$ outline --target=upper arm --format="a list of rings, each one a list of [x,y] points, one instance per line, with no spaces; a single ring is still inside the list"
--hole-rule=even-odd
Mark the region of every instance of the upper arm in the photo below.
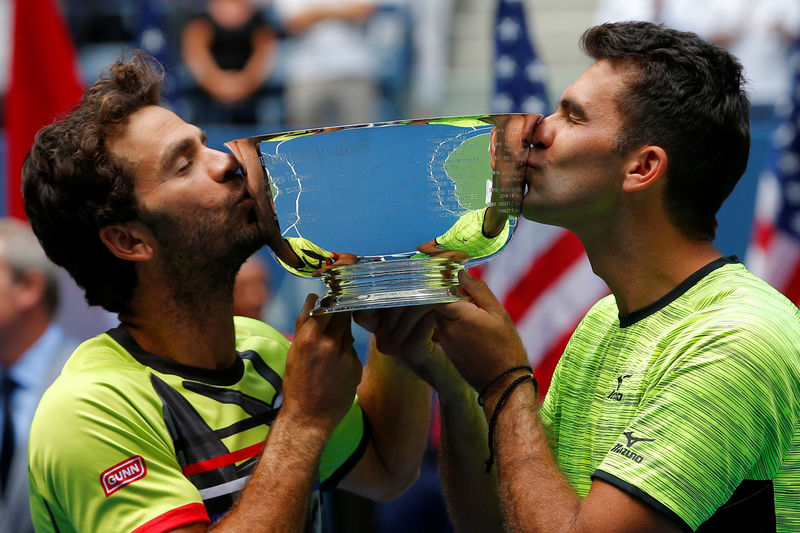
[[[53,520],[70,522],[79,531],[130,531],[154,520],[172,520],[175,524],[208,521],[208,516],[199,493],[182,472],[165,428],[157,423],[160,419],[156,405],[143,402],[135,405],[113,391],[125,389],[131,393],[131,383],[122,379],[114,386],[82,385],[80,395],[63,393],[65,389],[76,388],[79,384],[69,384],[44,398],[31,431],[30,450],[31,501],[41,501],[41,509],[48,508],[39,518],[44,521]]]
[[[339,483],[338,487],[375,501],[388,501],[397,496],[397,492],[393,484],[390,484],[386,469],[372,443],[370,441],[360,459],[345,477]]]
[[[210,54],[210,46],[213,35],[211,27],[202,19],[197,18],[192,20],[187,23],[181,35],[181,51],[185,60],[194,58],[201,54]]]
[[[686,335],[674,341],[675,357],[664,356],[664,368],[652,367],[653,380],[639,402],[635,415],[608,451],[594,474],[609,483],[649,498],[651,505],[685,523],[687,528],[697,528],[728,501],[743,481],[772,479],[777,473],[788,449],[800,414],[797,370],[789,355],[798,348],[781,347],[777,330],[770,333],[763,323],[758,333],[733,329],[714,335],[698,329],[688,330]]]
[[[595,479],[586,498],[581,502],[576,531],[631,533],[676,533],[684,530],[677,523],[640,499],[602,480]]]

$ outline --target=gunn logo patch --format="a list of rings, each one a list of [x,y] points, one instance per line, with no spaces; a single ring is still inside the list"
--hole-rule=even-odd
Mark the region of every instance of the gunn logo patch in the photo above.
[[[147,471],[143,457],[137,455],[119,463],[103,472],[100,476],[100,481],[106,496],[107,497],[123,487],[132,483],[144,477]]]

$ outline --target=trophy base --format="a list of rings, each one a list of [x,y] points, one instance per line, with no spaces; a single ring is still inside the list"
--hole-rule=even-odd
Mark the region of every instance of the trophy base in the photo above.
[[[310,314],[317,315],[326,313],[453,302],[463,299],[458,293],[458,280],[457,273],[465,266],[442,258],[421,257],[343,265],[322,272],[322,280],[329,290]]]

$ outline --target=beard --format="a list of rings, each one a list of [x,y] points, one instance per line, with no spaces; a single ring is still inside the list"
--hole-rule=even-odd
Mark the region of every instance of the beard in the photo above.
[[[170,283],[174,296],[177,300],[200,305],[212,295],[232,295],[236,273],[247,258],[266,243],[266,236],[261,224],[252,224],[252,217],[240,224],[231,224],[231,218],[221,216],[209,217],[207,210],[194,209],[176,214],[169,211],[141,210],[140,219],[149,229],[160,246],[163,273]],[[223,209],[219,213],[232,213],[231,209]]]

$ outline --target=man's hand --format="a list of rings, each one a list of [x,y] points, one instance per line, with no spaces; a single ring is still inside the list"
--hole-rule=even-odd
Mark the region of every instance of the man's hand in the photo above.
[[[413,306],[364,311],[357,311],[354,315],[354,320],[365,329],[375,335],[376,348],[382,353],[396,357],[404,362],[419,376],[435,388],[438,389],[454,378],[460,379],[457,372],[440,348],[433,341],[434,328],[436,320],[436,313],[431,306]]]
[[[450,359],[469,384],[479,391],[496,376],[509,367],[529,364],[523,344],[508,314],[501,304],[483,281],[473,278],[462,270],[459,274],[460,289],[464,296],[470,297],[472,301],[466,300],[437,306],[437,339]]]
[[[351,407],[361,376],[362,368],[353,345],[350,313],[334,313],[311,317],[310,313],[318,297],[312,294],[308,296],[295,324],[294,340],[289,350],[284,377],[284,397],[282,410],[330,433]]]
[[[343,252],[339,253],[332,264],[325,266],[313,272],[312,277],[321,277],[322,273],[327,270],[340,266],[347,265],[352,265],[358,263],[359,259],[357,255],[350,253]]]

